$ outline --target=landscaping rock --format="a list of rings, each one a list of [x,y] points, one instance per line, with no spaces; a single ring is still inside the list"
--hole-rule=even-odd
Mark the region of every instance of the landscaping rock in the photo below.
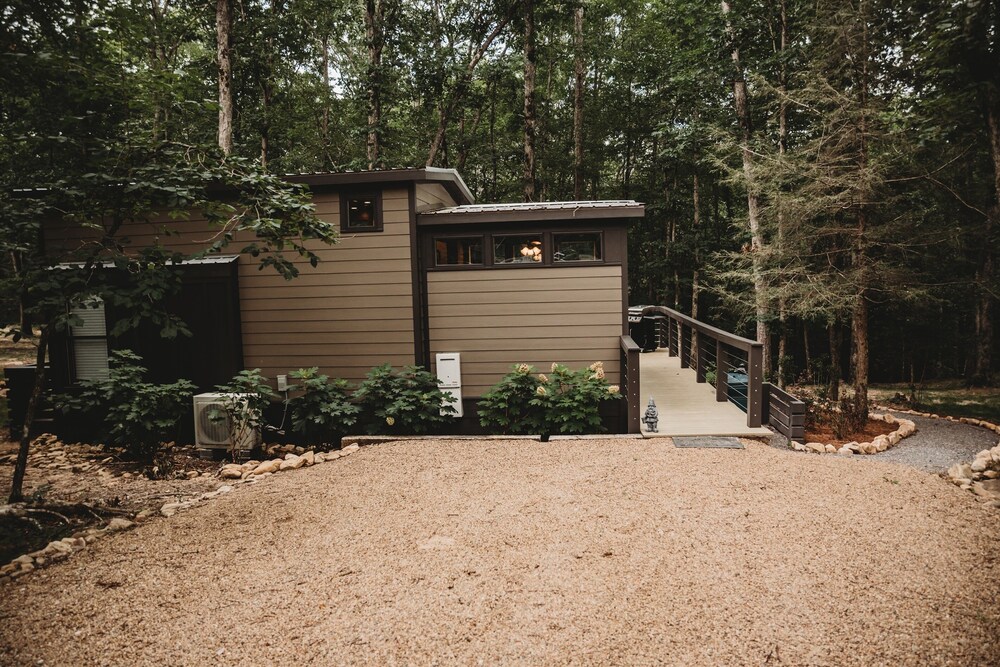
[[[221,471],[219,476],[223,479],[240,479],[244,473],[243,469],[238,467],[236,468],[226,468]]]
[[[292,455],[294,458],[287,459],[281,463],[279,469],[283,471],[291,469],[296,469],[300,468],[304,466],[306,462],[304,458],[302,457]]]
[[[109,532],[118,532],[130,529],[134,527],[136,523],[120,517],[114,517],[104,529]]]
[[[844,446],[837,450],[837,454],[843,456],[854,456],[854,451],[847,447],[848,446]]]
[[[276,459],[261,463],[255,468],[253,470],[251,474],[255,475],[260,475],[277,472],[280,468],[282,461]]]
[[[833,453],[837,452],[837,447],[831,444],[826,444],[824,449],[826,453]]]
[[[302,459],[305,461],[305,465],[310,466],[315,464],[316,460],[316,453],[310,450],[306,452],[302,455]]]

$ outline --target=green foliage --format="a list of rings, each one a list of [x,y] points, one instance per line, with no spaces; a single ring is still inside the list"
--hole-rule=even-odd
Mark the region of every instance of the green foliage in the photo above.
[[[610,386],[606,383],[602,362],[598,362],[585,369],[574,371],[560,364],[553,364],[550,376],[540,375],[541,382],[529,404],[538,409],[538,430],[544,436],[555,434],[577,434],[596,433],[602,430],[599,408],[601,401],[620,399],[621,395],[617,386]]]
[[[599,409],[602,401],[622,398],[618,387],[607,385],[602,362],[597,362],[587,368],[575,371],[559,364],[553,364],[550,375],[540,374],[534,375],[534,369],[526,364],[519,364],[484,396],[479,405],[480,424],[489,429],[505,434],[539,433],[545,438],[552,434],[583,434],[600,432],[602,427]]]
[[[481,398],[478,404],[478,414],[481,425],[494,433],[507,434],[527,434],[536,432],[537,420],[531,418],[536,411],[531,404],[536,395],[537,388],[541,385],[541,381],[535,373],[535,369],[527,364],[517,364],[490,391]]]
[[[230,453],[234,458],[252,448],[255,432],[259,431],[266,423],[264,417],[265,410],[277,396],[271,389],[266,378],[262,375],[260,369],[242,370],[226,384],[216,386],[217,390],[226,395],[222,402],[223,410],[212,410],[209,414],[210,419],[220,421],[225,420],[229,428]]]
[[[127,349],[111,353],[109,375],[108,379],[80,381],[78,393],[53,397],[53,401],[64,413],[86,420],[93,420],[100,425],[99,439],[109,445],[124,448],[129,455],[142,462],[151,463],[162,442],[171,438],[177,427],[179,418],[186,413],[196,386],[184,379],[168,384],[152,384],[143,379],[147,371],[141,364],[142,358]]]
[[[436,432],[453,420],[454,409],[447,402],[447,396],[438,388],[439,380],[428,371],[416,366],[406,366],[399,372],[394,372],[390,364],[383,364],[371,370],[354,395],[362,414],[361,420],[366,432],[370,434],[422,434]]]
[[[302,394],[290,400],[292,430],[307,439],[312,443],[333,443],[348,432],[357,422],[360,408],[351,403],[346,381],[342,379],[331,380],[325,375],[319,373],[318,366],[306,369],[301,369],[290,373],[290,377],[299,383],[288,387],[290,392],[301,390]]]

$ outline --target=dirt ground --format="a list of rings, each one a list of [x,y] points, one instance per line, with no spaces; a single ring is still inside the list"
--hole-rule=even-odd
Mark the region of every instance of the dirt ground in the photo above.
[[[1000,513],[936,476],[894,464],[795,454],[754,443],[743,450],[676,449],[668,440],[606,440],[572,441],[417,441],[374,445],[345,460],[276,476],[178,514],[96,542],[69,560],[0,586],[0,665],[650,664],[699,665],[994,665],[1000,648]]]

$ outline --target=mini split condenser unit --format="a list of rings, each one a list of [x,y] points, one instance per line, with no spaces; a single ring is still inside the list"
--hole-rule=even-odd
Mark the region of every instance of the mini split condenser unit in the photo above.
[[[200,449],[217,449],[228,450],[231,445],[231,425],[226,415],[226,405],[227,399],[246,400],[245,395],[238,394],[204,393],[193,396],[196,446]],[[261,443],[261,434],[257,428],[244,434],[241,442],[236,443],[235,451],[247,451]],[[211,418],[216,411],[221,418]]]

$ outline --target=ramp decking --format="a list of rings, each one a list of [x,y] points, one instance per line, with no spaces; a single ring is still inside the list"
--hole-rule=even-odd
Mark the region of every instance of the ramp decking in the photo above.
[[[773,434],[768,428],[747,426],[747,415],[736,406],[728,402],[717,402],[714,388],[708,383],[697,383],[695,370],[681,367],[679,357],[671,357],[666,349],[660,349],[654,352],[640,354],[640,409],[643,413],[651,395],[654,399],[659,411],[658,433],[649,433],[643,423],[642,432],[645,437],[695,436],[705,435],[751,437],[766,437]]]

